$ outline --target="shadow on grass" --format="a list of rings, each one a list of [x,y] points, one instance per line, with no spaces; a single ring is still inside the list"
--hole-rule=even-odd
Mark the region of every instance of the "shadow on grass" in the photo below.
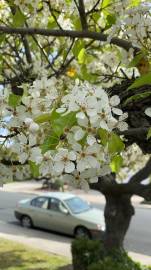
[[[12,267],[17,270],[22,269],[26,269],[31,270],[29,269],[36,270],[49,270],[50,268],[44,266],[45,262],[45,260],[39,259],[34,256],[31,259],[27,257],[24,258],[24,250],[18,249],[20,250],[8,251],[1,251],[0,254],[0,270],[6,270],[11,268]],[[33,263],[35,266],[35,268],[33,268]]]
[[[68,264],[70,265],[66,265],[58,268],[55,270],[73,270],[73,268],[71,264]]]

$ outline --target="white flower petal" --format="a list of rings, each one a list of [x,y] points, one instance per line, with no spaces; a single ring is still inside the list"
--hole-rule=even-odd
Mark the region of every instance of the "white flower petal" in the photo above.
[[[19,156],[19,162],[22,164],[24,164],[28,157],[28,154],[26,153],[21,153]]]
[[[96,138],[94,136],[90,135],[88,135],[87,138],[87,143],[90,145],[94,145],[92,144],[96,143]]]
[[[73,162],[68,161],[67,163],[66,161],[65,167],[65,171],[66,173],[70,173],[74,171],[75,170],[75,166]]]
[[[104,166],[100,168],[98,174],[99,172],[99,175],[103,176],[111,173],[111,169],[109,165],[104,165]]]
[[[97,102],[97,101],[96,97],[92,96],[88,96],[86,99],[87,103],[89,108],[94,108],[96,106]]]
[[[151,117],[151,107],[147,107],[149,108],[145,109],[145,114],[150,117]]]
[[[124,113],[119,117],[119,121],[122,121],[128,118],[128,113],[126,113],[128,112]]]
[[[98,162],[96,158],[92,156],[88,156],[87,159],[88,165],[89,163],[89,168],[92,168],[90,167],[95,168],[96,168],[98,164]]]
[[[37,164],[41,163],[43,159],[41,152],[41,149],[39,147],[35,147],[31,149],[30,154],[30,158],[28,158]]]
[[[119,105],[120,101],[120,100],[119,96],[115,95],[110,98],[110,102],[111,106],[115,106]]]
[[[87,127],[88,125],[88,118],[86,117],[83,119],[78,119],[77,121],[79,125],[83,127]]]
[[[89,181],[91,183],[97,183],[98,181],[98,177],[92,177],[94,178],[90,178]]]
[[[86,191],[89,191],[90,187],[89,189],[89,185],[87,181],[86,180],[82,180],[81,183],[81,187],[84,191],[88,192]]]
[[[100,127],[104,129],[109,130],[109,128],[106,122],[102,120],[100,122]]]
[[[75,180],[73,179],[75,179],[73,175],[67,174],[62,175],[62,178],[61,178],[64,183],[71,184],[69,183]]]
[[[29,145],[31,146],[36,145],[37,139],[36,141],[36,136],[32,135],[34,134],[29,134]]]
[[[84,171],[80,174],[81,178],[91,178],[96,176],[97,172],[97,170],[93,168],[89,168],[91,169],[88,169]]]
[[[88,109],[87,112],[88,116],[92,117],[97,115],[97,110],[95,109]]]
[[[24,122],[28,127],[32,122],[33,124],[33,119],[29,118],[25,118]]]
[[[29,127],[29,131],[33,133],[37,132],[39,129],[39,125],[36,123],[32,122]]]
[[[123,122],[119,122],[117,126],[120,131],[124,131],[128,129],[128,124],[126,122],[122,121]]]
[[[85,119],[85,117],[86,117],[84,112],[78,112],[76,115],[77,118],[81,119]]]
[[[62,173],[64,169],[64,163],[60,161],[59,162],[55,162],[54,166],[54,170],[59,173]]]
[[[20,134],[17,136],[20,142],[20,143],[25,144],[27,144],[27,138],[24,134]]]
[[[88,168],[87,163],[88,162],[84,159],[81,159],[77,164],[77,170],[81,172]]]
[[[71,160],[76,160],[76,156],[75,152],[71,151],[70,153],[69,151],[68,158]]]
[[[85,131],[82,130],[82,128],[80,128],[75,132],[74,137],[74,139],[77,141],[81,140],[84,136],[85,135]]]
[[[122,115],[123,113],[123,111],[121,109],[117,108],[112,108],[113,113],[117,115]]]
[[[61,113],[65,112],[66,110],[66,108],[62,107],[61,107],[57,109],[56,112]]]

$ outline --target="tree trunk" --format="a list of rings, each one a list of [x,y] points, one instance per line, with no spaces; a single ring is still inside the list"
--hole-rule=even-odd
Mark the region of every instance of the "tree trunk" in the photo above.
[[[122,195],[112,196],[111,194],[105,196],[106,198],[106,203],[104,215],[105,215],[106,228],[106,232],[104,238],[104,245],[107,251],[108,252],[114,249],[123,250],[124,250],[123,244],[126,233],[129,227],[130,222],[132,217],[133,214],[134,216],[134,209],[131,203],[131,197],[127,195]]]

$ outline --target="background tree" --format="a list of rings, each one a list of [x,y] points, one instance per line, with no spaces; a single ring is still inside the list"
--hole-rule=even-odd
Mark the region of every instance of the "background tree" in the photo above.
[[[147,163],[125,183],[119,183],[116,176],[122,166],[126,148],[136,143],[145,155],[151,152],[150,141],[151,134],[150,125],[150,118],[151,114],[150,99],[151,92],[150,51],[151,24],[150,1],[135,0],[131,1],[98,0],[64,0],[54,1],[2,0],[0,6],[0,64],[1,72],[0,79],[1,87],[0,94],[1,136],[1,177],[4,178],[4,172],[11,173],[19,164],[29,166],[34,177],[50,177],[67,182],[75,187],[87,189],[90,187],[98,190],[103,193],[106,199],[105,214],[106,225],[105,246],[109,249],[114,247],[123,248],[123,241],[134,211],[130,198],[135,194],[147,199],[151,197],[151,183],[143,185],[142,181],[149,176],[151,171],[151,161],[149,154],[146,158]],[[6,149],[7,154],[3,155]]]

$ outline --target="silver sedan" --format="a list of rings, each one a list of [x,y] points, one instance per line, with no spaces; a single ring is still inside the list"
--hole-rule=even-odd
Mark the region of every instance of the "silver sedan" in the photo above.
[[[71,235],[78,237],[101,238],[104,232],[105,228],[104,218],[103,211],[92,207],[90,204],[79,197],[74,195],[70,193],[62,192],[52,192],[43,194],[32,199],[25,199],[20,201],[17,206],[14,213],[17,219],[19,219],[22,225],[27,228],[34,227],[38,227]]]

